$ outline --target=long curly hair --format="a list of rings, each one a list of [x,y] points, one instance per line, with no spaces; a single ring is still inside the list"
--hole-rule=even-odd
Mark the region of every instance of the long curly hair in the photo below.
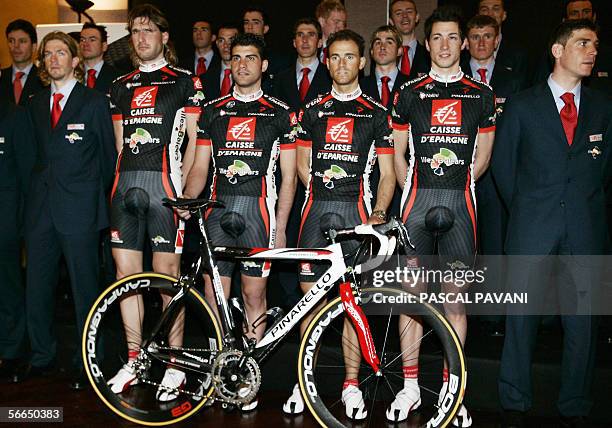
[[[46,35],[40,44],[39,43],[37,65],[39,72],[39,76],[41,80],[45,85],[49,85],[52,80],[46,69],[44,61],[44,53],[46,45],[49,41],[58,40],[67,46],[72,58],[79,57],[79,62],[74,70],[74,76],[79,82],[83,83],[84,77],[83,59],[80,52],[77,42],[69,35],[60,31],[55,31]]]
[[[163,13],[156,7],[150,4],[143,4],[131,10],[128,16],[127,30],[131,34],[133,26],[137,18],[143,18],[155,24],[161,32],[169,32],[169,24]],[[172,44],[170,41],[163,46],[164,59],[171,65],[175,65],[178,63],[178,59]],[[133,65],[137,67],[139,65],[140,61],[135,52],[134,47],[130,38],[130,55]]]

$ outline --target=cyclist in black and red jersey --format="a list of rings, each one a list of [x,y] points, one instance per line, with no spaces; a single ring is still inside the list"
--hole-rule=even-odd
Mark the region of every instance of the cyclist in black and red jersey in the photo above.
[[[328,39],[328,54],[327,65],[333,82],[331,92],[310,102],[300,114],[297,145],[299,177],[307,189],[306,200],[302,213],[298,246],[310,248],[322,247],[329,245],[323,232],[331,228],[345,228],[364,223],[377,224],[386,221],[386,212],[395,188],[395,176],[393,168],[393,149],[391,119],[386,109],[370,97],[362,93],[358,83],[359,72],[365,65],[363,38],[351,30],[343,30],[335,33]],[[347,367],[342,396],[347,416],[356,419],[364,419],[367,415],[361,391],[358,387],[359,368]],[[303,262],[300,269],[301,288],[304,293],[308,292],[327,269],[329,265]],[[283,408],[286,413],[299,413],[304,410],[304,404],[297,384]],[[380,176],[376,200],[372,211],[372,195],[370,187],[370,175],[378,160]],[[347,255],[359,245],[359,241],[347,241],[342,244]],[[360,361],[359,349],[344,349],[345,353],[353,354],[353,360]],[[307,316],[299,329],[303,333],[311,318]]]
[[[264,40],[252,33],[236,36],[232,43],[231,69],[234,86],[233,93],[209,102],[204,106],[200,120],[195,164],[188,178],[184,197],[197,197],[204,189],[210,160],[213,168],[210,198],[223,200],[225,208],[212,208],[206,214],[206,224],[209,239],[217,246],[258,247],[270,248],[285,246],[285,230],[296,187],[295,128],[298,119],[286,104],[264,93],[261,89],[262,74],[267,68]],[[270,267],[270,262],[245,261],[240,263],[242,291],[249,326],[266,311],[266,285]],[[225,296],[229,297],[234,261],[218,260],[218,265]],[[216,311],[215,300],[210,277],[205,276],[205,297]],[[250,336],[260,340],[265,329],[265,323],[260,323],[255,330],[246,332]],[[281,186],[277,197],[274,173],[279,164],[282,177]],[[241,409],[248,410],[254,409],[258,402],[254,401]]]
[[[432,255],[437,242],[437,254],[450,261],[449,267],[472,265],[476,249],[476,210],[474,194],[474,183],[488,167],[494,139],[495,121],[495,107],[494,96],[489,86],[464,75],[459,66],[460,54],[467,41],[461,27],[460,17],[452,9],[438,8],[425,23],[426,46],[431,55],[432,65],[430,74],[403,84],[394,101],[393,120],[395,148],[395,165],[398,182],[402,190],[401,216],[406,225],[417,255]],[[404,388],[399,392],[387,412],[387,418],[395,422],[407,419],[409,412],[420,406],[420,393],[418,382],[418,349],[403,353]],[[426,216],[433,207],[445,207],[454,219],[448,231],[441,234],[426,228]],[[464,306],[460,304],[445,304],[446,315],[464,343],[467,331],[467,323]],[[408,317],[400,317],[400,330],[407,333],[400,338],[403,350],[423,333],[420,324],[412,322],[407,329]],[[463,427],[472,426],[471,418],[463,405],[452,424]],[[448,373],[444,371],[441,398],[448,385]],[[455,284],[443,284],[443,290],[456,291]]]
[[[143,249],[145,239],[149,239],[153,254],[153,270],[177,278],[183,241],[183,223],[171,209],[161,205],[164,197],[176,198],[182,194],[182,182],[193,164],[197,132],[197,121],[204,96],[199,78],[186,71],[173,66],[175,57],[167,44],[169,37],[167,19],[152,5],[143,5],[132,10],[127,21],[135,56],[139,64],[138,69],[115,80],[110,91],[112,114],[119,157],[111,197],[111,243],[118,279],[143,271]],[[109,382],[116,393],[129,387],[136,379],[132,364],[139,353],[141,315],[139,311],[141,295],[125,299],[122,305],[122,314],[126,329],[128,348],[128,362]],[[168,367],[161,384],[175,389],[183,383],[186,375],[180,370]],[[182,344],[182,323],[177,323],[169,338],[170,345]],[[161,401],[168,401],[177,397],[160,386],[157,397]],[[188,143],[183,159],[181,147],[187,138]],[[168,296],[162,296],[165,305],[169,302]]]

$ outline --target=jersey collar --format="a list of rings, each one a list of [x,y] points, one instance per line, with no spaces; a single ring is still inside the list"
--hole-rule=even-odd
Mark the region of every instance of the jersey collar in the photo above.
[[[351,93],[346,94],[337,92],[333,86],[332,85],[331,94],[332,96],[339,101],[348,101],[353,100],[359,97],[362,93],[361,88],[357,86],[357,89]]]
[[[140,64],[139,66],[139,70],[143,72],[152,72],[160,69],[164,67],[168,64],[164,57],[159,61],[149,64]]]
[[[254,101],[258,99],[263,96],[263,90],[258,90],[258,91],[251,94],[246,95],[240,94],[234,88],[233,93],[233,97],[239,101],[247,103],[250,102]]]
[[[433,79],[441,83],[445,83],[446,84],[456,82],[462,79],[464,75],[464,74],[460,68],[459,72],[455,74],[452,74],[447,76],[443,76],[437,73],[431,69],[429,73],[429,76]]]

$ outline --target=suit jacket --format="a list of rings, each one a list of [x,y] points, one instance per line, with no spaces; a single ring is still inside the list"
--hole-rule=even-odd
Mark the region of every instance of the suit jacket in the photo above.
[[[184,69],[189,71],[193,74],[197,73],[196,72],[195,61],[195,51],[192,49],[189,54],[181,57],[179,62],[179,66]],[[212,68],[220,64],[220,56],[216,49],[213,49],[213,55],[210,64],[207,65],[207,72]]]
[[[105,190],[110,187],[113,178],[116,153],[112,122],[107,98],[95,90],[87,88],[77,82],[65,105],[57,126],[52,130],[50,123],[50,101],[51,91],[49,87],[34,96],[28,108],[29,117],[33,125],[37,152],[26,209],[26,228],[35,225],[41,215],[50,217],[57,230],[64,234],[72,234],[96,231],[108,226],[107,202],[105,196]]]
[[[205,96],[205,100],[208,101],[218,98],[220,96],[221,76],[220,78],[221,69],[222,65],[220,60],[218,61],[212,61],[210,66],[205,74],[199,76],[201,80],[203,87],[203,91]]]
[[[376,77],[374,71],[370,75],[361,79],[360,80],[359,84],[363,92],[378,101],[381,102],[377,85]],[[409,80],[407,76],[399,72],[393,86],[391,89],[391,95],[386,106],[385,106],[389,111],[393,105],[393,94],[398,91],[402,84]]]
[[[11,191],[25,192],[29,183],[29,178],[34,160],[34,145],[32,131],[32,126],[27,120],[27,114],[25,108],[15,105],[5,98],[0,98],[0,192]]]
[[[411,64],[411,70],[409,76],[407,76],[407,80],[412,80],[425,74],[429,73],[431,66],[431,58],[429,53],[426,49],[421,43],[417,43],[417,47]],[[374,74],[375,67],[376,65],[374,61],[370,61],[370,75]],[[398,64],[399,68],[401,64],[401,58]]]
[[[96,81],[94,88],[105,95],[109,93],[110,87],[114,80],[122,74],[119,71],[110,65],[105,62],[102,67]]]
[[[35,64],[33,65],[24,85],[20,99],[19,105],[25,106],[33,95],[40,91],[44,87],[38,75],[38,70]],[[11,103],[15,104],[15,99],[13,90],[12,73],[12,66],[1,70],[0,81],[0,98],[7,98]]]
[[[510,71],[517,73],[522,77],[527,75],[528,59],[525,51],[518,46],[508,41],[505,35],[501,42],[496,55],[496,63]]]
[[[274,80],[274,85],[272,91],[272,95],[289,105],[293,111],[297,111],[307,103],[314,99],[319,95],[326,93],[330,91],[332,82],[327,69],[324,64],[319,63],[305,98],[304,102],[300,101],[296,77],[296,64],[288,68],[277,74]]]
[[[509,219],[505,247],[507,254],[549,254],[562,239],[566,239],[572,254],[605,254],[608,250],[608,230],[606,216],[605,188],[609,182],[611,174],[612,106],[603,94],[582,86],[577,127],[572,146],[568,145],[557,109],[550,89],[545,82],[518,94],[509,100],[498,124],[492,162],[492,171],[503,201],[509,209]]]

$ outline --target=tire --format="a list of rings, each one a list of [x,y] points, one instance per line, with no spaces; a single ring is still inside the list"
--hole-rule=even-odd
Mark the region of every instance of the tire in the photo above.
[[[386,421],[385,411],[403,385],[402,359],[399,344],[398,312],[416,316],[423,326],[422,340],[418,342],[421,350],[419,360],[419,382],[422,403],[418,410],[410,413],[405,423],[410,426],[445,427],[452,421],[462,402],[467,380],[466,363],[460,340],[450,324],[438,310],[428,304],[406,300],[407,292],[398,289],[384,288],[368,288],[361,291],[360,305],[367,317],[380,361],[381,376],[376,376],[373,370],[362,358],[359,367],[359,387],[362,392],[368,414],[364,421],[355,421],[347,417],[340,398],[345,374],[343,343],[347,343],[342,333],[345,316],[341,299],[337,297],[317,313],[307,328],[301,343],[298,358],[298,375],[302,396],[318,423],[325,427],[339,427],[355,425],[377,427],[395,423]],[[449,389],[438,406],[438,393],[442,386],[442,371],[445,358],[449,372]],[[381,300],[389,302],[389,297],[395,298],[396,304],[381,305]],[[361,354],[358,342],[349,346]]]
[[[172,366],[158,357],[161,353],[185,359],[183,352],[189,347],[189,354],[198,358],[212,359],[222,346],[221,330],[213,313],[201,294],[193,288],[182,298],[181,307],[185,309],[184,337],[182,347],[177,347],[171,351],[162,349],[156,352],[141,351],[138,361],[144,356],[144,360],[150,361],[150,368],[140,370],[137,383],[118,394],[114,393],[107,383],[127,361],[127,342],[120,310],[120,302],[128,296],[142,295],[144,311],[140,343],[151,338],[154,326],[159,322],[162,311],[161,295],[175,296],[179,290],[175,286],[177,280],[169,276],[153,273],[143,273],[124,278],[114,283],[99,296],[89,313],[84,330],[82,348],[85,370],[96,394],[111,410],[123,418],[135,423],[150,426],[159,426],[179,422],[196,413],[211,397],[214,387],[208,374],[184,367],[179,367],[186,373],[186,381],[182,389],[199,395],[195,396],[181,392],[176,399],[166,402],[158,402],[155,397],[158,387],[145,381],[160,383],[167,366]],[[150,342],[160,346],[166,346],[167,335],[160,334]]]

